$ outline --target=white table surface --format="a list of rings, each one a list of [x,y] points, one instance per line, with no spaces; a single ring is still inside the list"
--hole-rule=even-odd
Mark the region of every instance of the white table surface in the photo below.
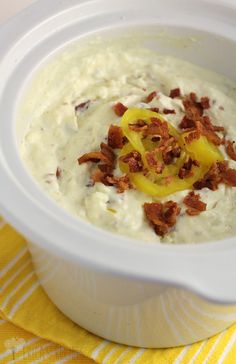
[[[34,1],[32,0],[0,0],[0,23],[4,22],[6,20],[21,10],[28,5]]]

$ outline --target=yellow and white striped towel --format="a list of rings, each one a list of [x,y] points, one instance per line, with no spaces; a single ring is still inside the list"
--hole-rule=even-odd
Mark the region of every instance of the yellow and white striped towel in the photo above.
[[[236,364],[236,324],[219,335],[200,343],[180,348],[164,349],[141,349],[123,346],[109,342],[93,335],[76,325],[62,314],[49,299],[41,287],[34,272],[31,260],[24,238],[17,233],[8,225],[2,222],[0,233],[0,363],[10,363],[14,364],[27,363],[70,363],[91,364],[95,362],[105,364],[224,364]]]

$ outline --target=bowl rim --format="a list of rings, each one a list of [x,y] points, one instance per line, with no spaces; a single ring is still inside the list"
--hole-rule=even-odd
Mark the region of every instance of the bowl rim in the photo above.
[[[236,292],[232,292],[231,280],[236,277],[236,271],[234,265],[236,254],[235,237],[218,242],[195,245],[162,245],[146,244],[102,230],[83,221],[73,218],[65,211],[48,201],[47,205],[52,207],[50,211],[39,201],[29,197],[20,184],[14,177],[6,164],[4,155],[0,153],[0,179],[3,187],[0,192],[0,209],[3,215],[14,227],[31,241],[54,254],[97,271],[103,274],[110,274],[124,276],[129,279],[141,279],[145,281],[162,283],[186,288],[211,301],[224,304],[236,304]],[[49,5],[47,0],[38,0],[13,18],[0,28],[0,55],[4,56],[14,46],[15,42],[39,24],[71,7],[85,5],[89,3],[100,3],[104,0],[52,0]],[[224,6],[231,7],[236,13],[236,5],[233,0],[222,0],[218,2]],[[211,270],[223,265],[225,272],[211,272]],[[214,5],[214,0],[201,0],[202,3]],[[91,254],[94,250],[94,246],[98,247],[95,254]],[[65,242],[69,239],[69,243],[65,247]],[[217,283],[218,279],[221,283],[221,288]],[[189,0],[195,2],[198,0]]]

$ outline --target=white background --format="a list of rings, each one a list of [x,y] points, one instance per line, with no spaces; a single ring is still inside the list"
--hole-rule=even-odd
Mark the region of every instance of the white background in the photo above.
[[[0,0],[0,23],[6,20],[10,17],[18,12],[28,5],[34,1],[32,0]]]

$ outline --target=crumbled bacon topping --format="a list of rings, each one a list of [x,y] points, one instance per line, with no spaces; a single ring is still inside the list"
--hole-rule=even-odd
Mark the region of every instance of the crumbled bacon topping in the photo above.
[[[103,143],[101,143],[101,151],[90,152],[85,154],[77,160],[80,165],[85,163],[90,162],[97,163],[102,162],[108,165],[108,166],[112,166],[114,164],[115,160],[115,155],[113,151],[107,144]]]
[[[220,126],[216,126],[212,124],[210,119],[209,116],[202,116],[204,117],[200,120],[203,126],[207,129],[211,131],[218,132],[222,132],[226,129],[224,127]]]
[[[197,102],[197,97],[195,93],[191,93],[183,99],[183,104],[185,109],[186,115],[187,118],[191,120],[196,121],[200,119],[203,114],[203,109],[201,103]]]
[[[158,161],[157,156],[155,151],[150,151],[152,152],[147,151],[145,154],[145,157],[148,164],[150,168],[154,170],[157,174],[161,174],[163,171],[165,167],[165,166],[162,162]]]
[[[170,109],[164,108],[163,110],[163,114],[167,114],[165,115],[172,114],[176,114],[176,111],[174,109]]]
[[[236,187],[236,170],[231,168],[226,169],[222,175],[222,182],[231,187]]]
[[[176,89],[172,89],[170,92],[170,96],[169,94],[170,98],[176,98],[181,96],[181,93],[180,88],[174,88]]]
[[[138,119],[140,120],[135,121],[135,123],[130,123],[129,125],[129,129],[136,132],[140,132],[143,133],[146,129],[147,131],[148,126],[146,122],[144,120]]]
[[[186,143],[189,144],[191,144],[194,140],[198,140],[201,136],[201,132],[202,128],[199,129],[198,127],[197,129],[193,129],[193,131],[192,131],[184,138]]]
[[[115,113],[118,117],[122,117],[124,114],[128,109],[126,106],[119,102],[117,103],[113,106],[113,109]]]
[[[125,175],[121,177],[108,176],[107,178],[107,182],[108,182],[110,186],[113,186],[117,188],[117,192],[120,194],[125,192],[126,190],[130,189],[134,188],[133,187],[128,175]]]
[[[203,189],[204,188],[208,188],[214,191],[217,190],[220,183],[224,183],[232,187],[236,187],[236,170],[229,168],[229,164],[228,161],[221,161],[223,162],[219,162],[213,163],[209,170],[201,180],[194,183],[193,187],[197,190]]]
[[[218,146],[222,144],[223,143],[223,139],[218,136],[215,132],[209,129],[207,129],[204,125],[201,130],[202,134],[203,135],[212,143]]]
[[[88,101],[78,104],[80,105],[75,106],[75,110],[76,112],[80,111],[84,111],[88,109],[91,103],[91,100],[88,100]]]
[[[122,193],[127,190],[133,188],[133,187],[130,180],[128,176],[126,175],[119,177],[115,177],[110,173],[105,172],[107,171],[102,171],[99,167],[101,166],[98,166],[91,176],[93,183],[102,183],[106,186],[113,186],[117,188],[117,193]]]
[[[157,118],[153,117],[150,119],[152,123],[148,124],[143,120],[137,120],[135,123],[129,124],[129,128],[132,130],[136,132],[140,132],[142,133],[144,137],[149,136],[159,136],[164,139],[169,138],[169,130],[167,122],[164,122]]]
[[[200,165],[198,161],[194,160],[190,157],[188,159],[183,165],[180,169],[178,175],[180,179],[188,178],[192,176],[193,176],[192,167],[195,166],[199,167]]]
[[[202,212],[206,211],[207,204],[201,201],[200,199],[200,195],[198,194],[196,194],[192,191],[185,197],[183,201],[186,206],[188,207],[186,211],[187,214],[191,216],[196,216],[200,214]]]
[[[145,103],[150,103],[153,99],[157,97],[157,93],[158,92],[154,91],[148,95],[145,100]]]
[[[116,125],[111,125],[109,129],[108,136],[108,146],[114,149],[120,149],[123,147],[124,143],[124,137],[123,133],[122,128]]]
[[[214,191],[218,189],[218,185],[221,183],[222,179],[222,172],[226,170],[228,166],[228,162],[224,161],[226,162],[222,162],[214,163],[209,170],[205,175],[200,181],[198,181],[193,185],[196,190],[199,190],[204,188],[208,188]]]
[[[222,145],[222,139],[215,132],[223,132],[224,128],[220,126],[216,126],[212,124],[210,119],[208,115],[203,115],[205,109],[210,108],[210,101],[208,97],[202,97],[200,101],[201,102],[197,102],[197,97],[195,93],[191,93],[183,99],[183,103],[185,110],[185,114],[186,114],[179,125],[181,129],[189,130],[190,129],[193,133],[186,138],[186,143],[191,143],[194,139],[198,139],[202,135],[206,136],[209,141],[216,145]]]
[[[209,141],[218,146],[222,144],[223,143],[223,139],[221,138],[215,133],[214,128],[215,128],[211,123],[209,119],[210,118],[203,116],[199,121],[195,121],[195,128],[191,129],[192,130],[185,138],[186,143],[191,143],[193,140],[198,139],[202,136],[201,135],[205,136]]]
[[[189,119],[188,119],[185,115],[179,125],[179,128],[182,129],[191,129],[195,127],[195,122],[193,120]]]
[[[93,172],[91,176],[91,180],[93,181],[93,184],[101,182],[102,183],[105,185],[107,185],[107,181],[106,178],[111,174],[101,170],[100,168],[96,168],[94,172]]]
[[[162,153],[163,160],[166,165],[168,165],[172,164],[175,158],[179,158],[181,153],[181,148],[177,145],[175,146],[171,146],[169,147],[165,150]]]
[[[209,109],[210,107],[210,101],[208,97],[201,97],[200,103],[203,109]]]
[[[159,113],[160,109],[158,107],[154,107],[149,109],[147,110],[149,110],[156,113]]]
[[[112,148],[110,147],[105,143],[101,143],[100,147],[101,149],[102,154],[106,156],[108,160],[109,161],[105,164],[111,165],[114,165],[115,159],[116,161],[116,156]]]
[[[160,145],[156,150],[161,152],[164,163],[167,165],[171,164],[174,160],[175,158],[179,158],[181,154],[181,149],[175,137],[171,136],[168,133],[168,138],[163,138]]]
[[[114,169],[114,165],[100,164],[97,166],[100,171],[106,174],[112,174]]]
[[[81,157],[78,160],[79,165],[89,162],[96,163],[101,162],[101,161],[105,163],[109,163],[110,165],[110,162],[106,156],[102,153],[98,151],[99,152],[90,152],[85,154]]]
[[[169,201],[165,203],[158,203],[160,202],[152,203],[145,203],[144,206],[144,210],[146,217],[150,224],[154,229],[157,235],[161,236],[162,237],[176,224],[177,217],[180,213],[181,210],[177,203],[172,201]]]
[[[142,158],[140,153],[136,151],[133,151],[121,157],[120,158],[120,159],[123,163],[128,164],[129,170],[131,173],[135,173],[139,172],[143,170],[143,165]]]
[[[225,149],[227,154],[232,160],[236,161],[236,153],[234,149],[234,145],[235,143],[236,142],[232,141],[227,140],[226,142],[225,140]]]
[[[145,136],[151,135],[155,136],[157,135],[165,139],[169,137],[169,130],[167,122],[164,122],[157,118],[153,117],[151,118],[151,122],[148,126],[147,129],[144,134],[145,134]]]

